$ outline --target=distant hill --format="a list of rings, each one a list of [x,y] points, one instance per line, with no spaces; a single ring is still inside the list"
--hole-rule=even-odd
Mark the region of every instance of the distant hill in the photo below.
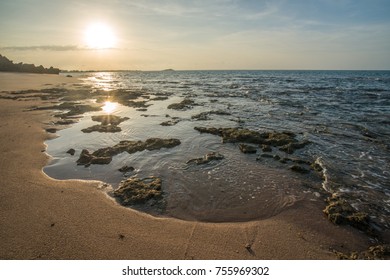
[[[0,71],[7,72],[23,72],[30,73],[51,74],[59,74],[60,70],[61,69],[51,67],[49,68],[44,68],[41,64],[40,66],[36,66],[33,64],[17,63],[13,63],[13,61],[8,59],[7,57],[0,55]]]

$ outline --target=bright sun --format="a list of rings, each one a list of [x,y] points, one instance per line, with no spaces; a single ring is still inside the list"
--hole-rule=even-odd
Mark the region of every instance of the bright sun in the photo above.
[[[114,33],[111,28],[107,25],[103,23],[94,23],[89,25],[85,31],[85,41],[87,45],[88,48],[95,49],[104,49],[111,48],[115,47],[116,41],[116,37]]]

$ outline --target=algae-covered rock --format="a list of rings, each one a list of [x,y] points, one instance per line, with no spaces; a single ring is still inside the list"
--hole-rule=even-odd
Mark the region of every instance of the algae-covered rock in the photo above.
[[[374,234],[374,229],[370,225],[370,221],[369,216],[365,213],[356,211],[344,198],[334,195],[326,200],[328,204],[323,211],[327,216],[330,221],[336,224],[345,225],[349,225],[370,234]]]
[[[306,145],[310,143],[309,141],[304,141],[300,142],[291,142],[287,144],[286,144],[279,148],[279,150],[283,151],[289,154],[291,154],[295,152],[295,150],[300,149],[306,146]]]
[[[386,260],[390,259],[390,245],[388,244],[381,244],[377,245],[371,246],[368,249],[360,252],[343,253],[338,251],[334,250],[334,252],[339,259],[348,260]]]
[[[76,164],[82,165],[99,164],[107,164],[112,161],[112,157],[123,152],[126,152],[130,154],[141,151],[146,150],[157,150],[163,148],[172,148],[176,146],[181,144],[180,140],[176,139],[169,139],[151,138],[144,141],[129,141],[125,140],[120,142],[112,147],[101,148],[97,150],[91,154],[88,150],[83,150]]]
[[[108,164],[111,162],[112,158],[113,157],[105,156],[98,156],[90,153],[88,150],[84,149],[83,149],[77,162],[78,165],[85,165],[86,167],[92,164]]]
[[[184,99],[184,100],[178,103],[174,103],[167,106],[168,109],[179,110],[185,110],[190,109],[197,104],[191,99],[187,98]]]
[[[218,153],[214,152],[209,152],[211,153],[207,153],[204,157],[200,158],[190,159],[192,160],[187,161],[187,164],[190,164],[194,163],[198,165],[202,164],[206,164],[212,161],[216,160],[220,160],[224,159],[224,156]]]
[[[114,133],[122,131],[120,130],[122,129],[118,126],[114,125],[95,125],[81,130],[82,132],[87,133],[97,132],[106,133]]]
[[[203,127],[195,127],[194,129],[202,133],[207,133],[215,135],[221,136],[224,143],[236,143],[238,142],[247,143],[276,146],[281,146],[295,143],[298,144],[291,147],[297,148],[300,146],[295,138],[295,134],[288,132],[261,132],[248,129],[244,128],[225,128]]]
[[[125,206],[130,206],[139,204],[143,204],[151,200],[158,200],[162,199],[162,179],[152,176],[143,179],[137,178],[130,178],[125,180],[120,183],[118,188],[113,193],[114,197],[118,199],[119,203]]]
[[[242,153],[255,153],[257,152],[257,148],[255,146],[244,144],[239,144],[239,148]]]
[[[124,173],[134,171],[135,169],[134,167],[125,165],[125,166],[122,167],[117,170],[121,172]]]
[[[107,115],[103,115],[93,116],[91,117],[93,121],[100,122],[102,126],[103,125],[118,125],[124,121],[128,120],[130,118],[126,117],[121,117],[109,114]]]
[[[213,111],[203,112],[192,116],[190,117],[194,120],[200,121],[201,120],[208,120],[211,118],[208,116],[213,115],[231,115],[230,113],[220,110],[216,110],[218,111]]]
[[[96,125],[80,130],[85,133],[98,132],[113,133],[122,131],[121,130],[121,129],[118,125],[122,122],[127,120],[130,118],[124,117],[120,117],[113,115],[101,115],[97,116],[92,116],[92,120],[94,121],[101,122],[101,124],[100,125]]]
[[[292,165],[289,169],[295,172],[303,174],[306,174],[310,172],[311,171],[299,165]]]

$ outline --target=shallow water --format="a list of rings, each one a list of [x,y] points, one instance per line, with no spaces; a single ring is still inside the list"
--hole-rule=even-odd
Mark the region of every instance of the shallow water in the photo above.
[[[277,214],[298,201],[307,199],[321,201],[318,194],[324,190],[330,193],[344,193],[352,205],[358,210],[367,212],[381,227],[390,227],[390,199],[390,72],[338,71],[178,71],[174,72],[143,72],[93,73],[83,76],[84,86],[92,91],[98,89],[107,91],[120,88],[140,91],[151,98],[162,95],[168,96],[167,100],[149,100],[146,113],[119,104],[111,114],[131,118],[119,125],[123,130],[118,133],[84,133],[80,130],[97,124],[91,120],[91,115],[101,115],[102,112],[86,113],[77,124],[58,132],[59,138],[48,141],[48,152],[54,159],[44,170],[49,176],[60,179],[96,179],[109,183],[115,188],[125,176],[117,170],[124,165],[134,166],[135,171],[125,175],[143,177],[152,175],[161,177],[167,201],[167,215],[185,219],[195,219],[211,221],[234,221],[264,218]],[[222,143],[221,137],[197,132],[194,126],[225,127],[242,127],[262,131],[290,131],[296,133],[299,139],[312,141],[310,145],[295,152],[293,156],[320,162],[325,169],[323,178],[314,174],[302,175],[288,170],[288,166],[271,159],[256,160],[256,155],[241,154],[236,144]],[[113,146],[122,140],[145,140],[152,137],[180,139],[181,144],[175,148],[116,155],[109,165],[76,166],[76,161],[82,149],[96,150],[103,147]],[[190,159],[197,158],[213,151],[223,154],[226,159],[203,166],[190,166],[185,163]],[[187,96],[199,104],[186,111],[167,109],[168,105],[182,100]],[[198,113],[217,110],[227,112],[232,115],[209,115],[209,120],[198,121],[190,118]],[[180,122],[172,126],[160,126],[162,122],[172,119],[178,117]],[[77,151],[73,157],[65,152],[72,147]],[[283,157],[284,153],[274,148],[274,152]]]

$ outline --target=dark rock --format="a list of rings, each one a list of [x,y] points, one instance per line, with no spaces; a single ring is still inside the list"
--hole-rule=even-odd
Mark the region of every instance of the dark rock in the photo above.
[[[119,169],[119,171],[124,173],[134,171],[135,169],[134,167],[128,166],[126,165],[122,167]]]
[[[272,152],[272,149],[270,145],[262,144],[261,147],[262,151],[265,152]]]
[[[145,141],[146,142],[138,141],[121,141],[113,147],[109,147],[103,148],[97,150],[91,154],[88,150],[83,150],[77,163],[80,165],[101,164],[107,164],[112,161],[112,157],[123,152],[126,152],[130,154],[147,149],[148,150],[157,150],[163,148],[172,148],[176,146],[181,144],[180,140],[176,139],[168,139],[152,138]]]
[[[197,104],[191,99],[187,98],[184,99],[184,100],[178,103],[174,103],[167,106],[168,109],[179,110],[185,110],[190,109]]]
[[[92,120],[94,121],[101,122],[101,124],[100,125],[96,125],[80,130],[85,133],[98,132],[113,133],[122,131],[121,130],[121,128],[117,126],[122,122],[127,120],[130,118],[124,117],[120,117],[113,115],[101,115],[97,116],[92,116]]]
[[[191,164],[194,163],[198,165],[202,164],[206,164],[212,161],[216,160],[220,160],[224,159],[224,156],[218,153],[214,152],[211,152],[207,154],[203,157],[201,158],[192,159],[188,161],[187,160],[187,164]]]
[[[78,165],[83,165],[88,166],[91,164],[108,164],[111,162],[112,158],[113,157],[103,156],[97,156],[93,154],[91,154],[88,150],[84,149],[83,149],[77,162]]]
[[[173,120],[174,119],[160,123],[161,126],[171,126],[175,125],[179,122],[181,121],[177,119]]]
[[[57,129],[55,128],[49,128],[45,129],[47,131],[45,132],[52,133],[56,133],[57,131]]]
[[[114,133],[122,131],[120,130],[122,129],[118,126],[114,125],[95,125],[81,130],[82,132],[87,133],[95,132],[110,133]]]
[[[141,179],[139,178],[130,178],[121,182],[118,188],[113,193],[114,197],[116,197],[120,203],[125,206],[130,206],[139,204],[143,204],[150,200],[158,200],[162,199],[162,189],[161,191],[162,184],[162,180],[159,178],[151,176],[151,177]]]
[[[365,213],[356,211],[344,198],[334,195],[326,200],[328,204],[323,211],[327,216],[330,221],[336,224],[345,225],[349,225],[370,234],[374,234],[375,230],[371,227],[370,222],[369,216]]]
[[[273,158],[273,155],[264,153],[260,155],[260,157],[267,158]]]
[[[303,174],[306,174],[310,172],[311,171],[299,165],[294,165],[289,168],[290,169],[295,172]]]
[[[245,144],[239,144],[239,148],[241,152],[246,153],[255,153],[257,152],[257,148],[254,146],[249,145]]]
[[[294,143],[292,142],[288,144],[284,145],[278,149],[282,151],[283,151],[289,154],[295,153],[294,152],[295,150],[300,149],[304,147],[311,142],[307,141],[304,141],[302,142],[298,142]]]
[[[97,116],[92,116],[92,120],[101,123],[101,125],[119,125],[120,123],[129,119],[128,117],[120,117],[113,115],[99,115]]]
[[[293,133],[285,132],[261,132],[255,131],[243,128],[233,128],[195,127],[194,129],[202,133],[207,133],[215,135],[222,136],[223,142],[227,142],[234,143],[239,142],[257,144],[264,144],[276,146],[280,146],[285,145],[289,143],[293,143],[297,142],[295,138]]]
[[[73,156],[75,153],[76,152],[75,149],[72,148],[70,149],[65,153],[67,153]]]
[[[229,113],[224,111],[218,110],[217,111],[213,111],[203,112],[196,115],[193,115],[191,118],[195,120],[210,120],[209,115],[232,115]]]
[[[281,159],[279,155],[274,155],[273,157],[274,159],[279,161]]]

